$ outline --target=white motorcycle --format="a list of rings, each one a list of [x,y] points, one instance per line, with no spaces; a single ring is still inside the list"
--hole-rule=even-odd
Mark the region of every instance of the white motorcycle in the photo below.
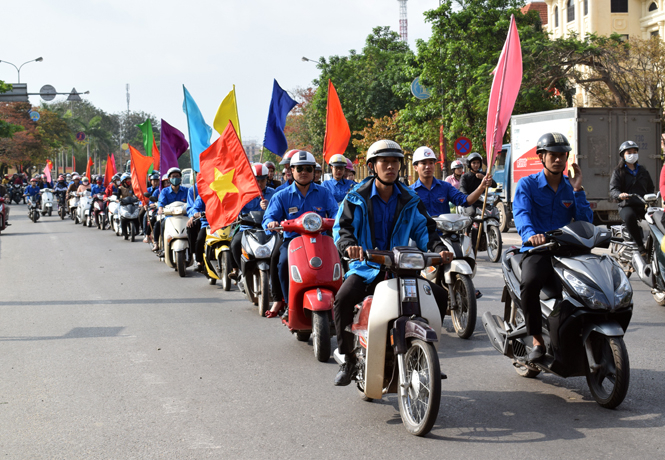
[[[77,219],[77,210],[80,199],[76,192],[70,192],[69,194],[70,196],[68,202],[70,217],[77,225],[79,222]]]
[[[176,269],[180,277],[185,277],[186,268],[193,264],[193,259],[189,244],[187,229],[188,216],[186,212],[187,204],[183,202],[177,201],[164,207],[163,219],[161,225],[163,236],[163,242],[164,260],[167,266]]]
[[[80,194],[80,199],[78,205],[76,209],[76,217],[77,223],[80,222],[85,226],[90,227],[92,226],[92,220],[90,212],[92,201],[91,191],[86,191]]]
[[[53,214],[52,213],[54,202],[54,197],[53,190],[49,188],[41,189],[41,212],[42,216],[47,215],[47,213],[49,217]]]
[[[121,236],[122,234],[120,217],[119,212],[119,208],[120,204],[118,199],[116,195],[111,195],[108,199],[107,211],[108,221],[110,224],[111,228],[117,236]]]

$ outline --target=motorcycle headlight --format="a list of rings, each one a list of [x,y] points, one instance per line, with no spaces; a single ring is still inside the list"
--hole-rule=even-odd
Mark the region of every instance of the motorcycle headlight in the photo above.
[[[271,254],[271,252],[269,248],[264,245],[262,245],[257,247],[254,251],[256,258],[269,258]]]
[[[313,233],[317,232],[321,229],[322,225],[322,217],[315,213],[308,213],[303,220],[303,226],[306,231]]]
[[[425,268],[424,258],[422,254],[414,253],[407,253],[405,254],[401,254],[398,264],[399,268],[404,269],[408,269],[421,270]]]
[[[473,222],[468,217],[463,219],[455,220],[456,221],[442,220],[436,220],[437,228],[440,230],[448,232],[457,232],[462,230],[468,227]]]
[[[172,210],[172,215],[182,215],[183,213],[183,208],[179,207]]]
[[[619,267],[615,266],[612,271],[614,284],[614,297],[615,308],[619,308],[628,305],[632,300],[632,293],[633,295],[632,287],[626,275]]]
[[[585,302],[591,309],[611,309],[609,302],[603,293],[596,289],[595,289],[582,281],[570,272],[564,269],[563,274],[564,278],[570,286]]]

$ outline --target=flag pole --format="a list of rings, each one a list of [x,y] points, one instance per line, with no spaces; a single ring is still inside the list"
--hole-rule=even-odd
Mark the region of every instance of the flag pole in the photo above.
[[[235,89],[235,85],[233,85],[234,103],[236,115],[236,120],[238,120],[238,131],[237,133],[241,143],[242,145],[241,136],[241,132],[239,124],[239,119],[237,105],[237,97]]]
[[[488,173],[490,173],[492,165],[489,163],[494,161],[495,140],[498,128],[499,116],[507,67],[507,63],[510,46],[510,37],[512,33],[512,27],[513,17],[511,14],[511,24],[509,27],[509,31],[506,40],[506,45],[501,79],[499,89],[499,94],[497,104],[495,120],[494,131],[492,135],[490,150],[488,157]],[[479,247],[479,243],[483,227],[483,219],[479,223],[479,228],[476,241],[475,251],[476,255]],[[484,218],[485,214],[488,192],[489,186],[485,188],[481,218]]]

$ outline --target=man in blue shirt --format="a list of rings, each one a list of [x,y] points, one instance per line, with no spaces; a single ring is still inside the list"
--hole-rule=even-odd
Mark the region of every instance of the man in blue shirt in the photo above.
[[[39,208],[41,201],[41,196],[40,189],[37,178],[33,177],[30,181],[30,185],[25,188],[24,195],[34,202]]]
[[[546,243],[545,232],[558,229],[568,224],[573,220],[592,222],[593,216],[582,185],[582,171],[576,163],[572,164],[574,174],[569,178],[563,175],[571,148],[565,136],[559,133],[549,133],[540,137],[537,143],[536,151],[544,167],[543,171],[520,179],[517,186],[513,203],[513,212],[515,224],[523,243],[522,252]],[[542,325],[539,295],[544,283],[554,275],[551,259],[552,253],[548,251],[528,253],[522,260],[521,300],[528,334],[533,336],[533,349],[528,357],[528,361],[539,362],[546,352],[542,334]]]
[[[294,219],[307,212],[313,211],[322,216],[332,218],[337,210],[337,204],[329,191],[313,182],[316,161],[311,153],[304,151],[299,151],[291,156],[290,167],[294,183],[276,193],[270,201],[264,215],[263,226],[267,231],[279,226],[281,221]],[[294,232],[285,232],[284,240],[277,257],[273,257],[271,268],[271,282],[275,301],[270,311],[266,313],[266,317],[275,317],[285,304],[283,300],[288,301],[289,276],[288,271],[288,246],[292,239],[299,235]]]
[[[203,257],[203,246],[205,242],[206,232],[204,227],[202,227],[203,219],[197,219],[192,216],[197,212],[193,209],[199,195],[195,179],[193,186],[189,188],[187,196],[187,214],[190,218],[187,223],[188,241],[189,239],[190,248],[196,249],[200,244],[201,250],[200,254],[194,251],[197,263],[196,271],[200,272],[204,272]],[[203,211],[205,211],[205,203],[203,203]],[[201,238],[201,242],[197,241]]]
[[[385,279],[385,274],[365,261],[364,253],[369,249],[389,250],[397,246],[407,246],[411,238],[416,242],[420,250],[440,253],[445,264],[453,260],[453,254],[446,251],[436,232],[436,226],[417,194],[397,181],[404,155],[401,148],[395,141],[381,140],[372,144],[367,153],[367,164],[372,174],[349,193],[339,209],[333,229],[333,237],[340,252],[351,259],[345,280],[335,297],[334,306],[334,318],[339,352],[345,355],[345,360],[335,378],[334,385],[339,386],[349,385],[356,372],[356,358],[353,352],[354,335],[346,330],[353,322],[354,306],[373,293],[378,283]],[[447,306],[447,295],[445,289],[433,283],[429,283],[443,319]]]
[[[322,185],[328,189],[332,194],[336,202],[340,204],[344,199],[349,190],[357,184],[353,181],[344,178],[347,163],[347,159],[341,154],[336,154],[331,156],[329,163],[332,169],[333,178],[330,180],[324,181]]]
[[[181,170],[177,167],[174,167],[169,169],[166,175],[171,185],[162,189],[159,195],[158,202],[158,214],[162,216],[164,207],[176,201],[187,202],[188,188],[180,185],[182,180]],[[158,219],[155,223],[154,234],[155,241],[158,241],[161,235],[161,220]],[[163,241],[162,243],[162,249],[158,254],[159,258],[163,256]],[[154,251],[159,250],[155,244]]]

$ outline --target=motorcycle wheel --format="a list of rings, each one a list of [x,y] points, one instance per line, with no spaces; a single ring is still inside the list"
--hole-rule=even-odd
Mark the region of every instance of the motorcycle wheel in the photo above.
[[[52,208],[49,208],[48,212],[48,216],[51,217],[52,215]]]
[[[474,333],[477,316],[477,307],[474,284],[468,275],[457,274],[457,275],[452,287],[452,295],[455,296],[457,307],[456,309],[451,309],[451,316],[454,328],[458,336],[463,339],[467,339]]]
[[[176,269],[180,277],[185,277],[186,267],[186,254],[184,250],[176,252],[176,263],[177,261]]]
[[[504,202],[499,202],[496,206],[500,216],[499,227],[500,232],[506,232],[509,227],[509,219],[508,219],[506,206]]]
[[[494,226],[489,226],[486,233],[487,243],[487,254],[490,261],[494,263],[498,262],[501,256],[502,246],[502,239],[498,227]]]
[[[587,360],[585,370],[587,383],[593,397],[600,406],[610,409],[616,408],[624,399],[628,390],[630,378],[630,368],[627,350],[622,337],[608,337],[594,333],[592,337],[592,351],[594,359],[601,367],[592,374]]]
[[[30,217],[34,224],[35,223],[36,223],[38,218],[38,214],[37,216],[38,211],[32,211]]]
[[[220,277],[222,282],[222,287],[224,291],[229,291],[231,287],[231,281],[228,276],[232,267],[231,255],[230,251],[223,251],[221,257],[221,273]]]
[[[653,295],[653,297],[656,302],[659,306],[665,306],[665,291],[656,291]]]
[[[131,222],[130,225],[130,238],[131,242],[135,242],[136,230],[136,224],[133,222]]]
[[[59,213],[61,220],[64,220],[65,214],[65,212],[64,207],[60,207],[59,209]]]
[[[418,436],[424,436],[430,431],[438,415],[441,393],[441,378],[439,360],[436,350],[432,344],[417,340],[412,340],[404,357],[405,363],[405,374],[409,380],[408,382],[399,382],[399,387],[404,384],[408,385],[405,390],[401,390],[398,397],[400,414],[404,425],[409,433]]]
[[[270,287],[268,273],[261,271],[260,274],[260,280],[259,285],[260,289],[258,294],[258,312],[261,317],[265,316],[266,311],[268,311],[270,307]]]
[[[313,350],[316,357],[319,362],[328,362],[331,353],[330,322],[328,311],[313,311],[312,314],[313,336]]]
[[[311,332],[305,331],[297,331],[295,335],[296,335],[296,339],[301,342],[308,342],[310,338],[311,334]]]

